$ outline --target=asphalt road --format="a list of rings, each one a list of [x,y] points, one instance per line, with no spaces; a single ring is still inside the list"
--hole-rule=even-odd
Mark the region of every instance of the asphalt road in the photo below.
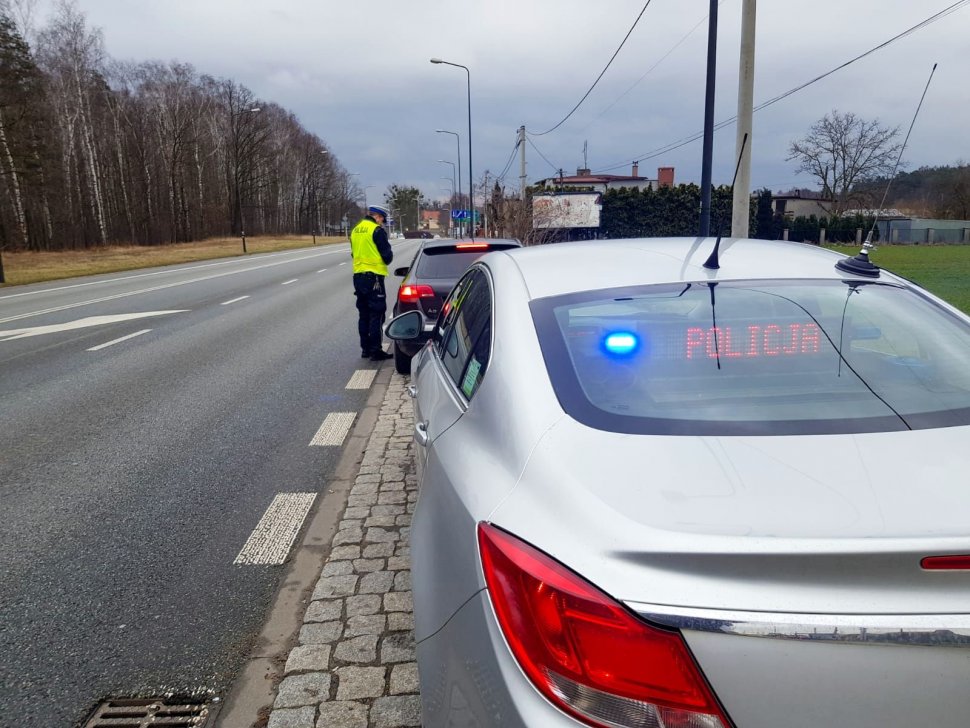
[[[317,493],[340,456],[340,446],[310,444],[330,413],[356,413],[366,400],[367,390],[346,388],[356,371],[379,366],[360,359],[347,244],[0,290],[0,727],[45,728],[78,725],[98,703],[109,697],[175,695],[222,696],[236,675],[280,585],[283,566],[234,563],[278,493]],[[408,264],[417,241],[395,245],[395,266]],[[394,276],[388,278],[389,300],[397,288]]]

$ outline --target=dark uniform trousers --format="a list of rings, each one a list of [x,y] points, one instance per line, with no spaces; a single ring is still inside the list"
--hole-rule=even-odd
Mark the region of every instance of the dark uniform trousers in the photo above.
[[[372,272],[363,272],[353,274],[353,281],[356,299],[356,307],[359,313],[358,329],[362,353],[369,354],[382,351],[382,332],[381,328],[386,315],[386,294],[384,284],[384,277]]]

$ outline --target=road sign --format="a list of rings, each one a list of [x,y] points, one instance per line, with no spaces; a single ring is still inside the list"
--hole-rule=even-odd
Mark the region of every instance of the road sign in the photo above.
[[[457,210],[453,209],[451,213],[452,219],[458,220],[462,220],[467,219],[470,217],[468,210]]]

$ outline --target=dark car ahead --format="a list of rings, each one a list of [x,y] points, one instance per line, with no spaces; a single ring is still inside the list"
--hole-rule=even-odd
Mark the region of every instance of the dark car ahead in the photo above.
[[[521,247],[519,241],[507,239],[440,239],[424,241],[409,266],[395,269],[394,274],[403,277],[393,309],[393,316],[412,310],[419,310],[424,316],[426,334],[415,340],[394,342],[394,354],[396,370],[404,375],[410,373],[411,358],[417,353],[430,337],[431,330],[438,316],[442,303],[456,283],[473,262],[488,252]]]

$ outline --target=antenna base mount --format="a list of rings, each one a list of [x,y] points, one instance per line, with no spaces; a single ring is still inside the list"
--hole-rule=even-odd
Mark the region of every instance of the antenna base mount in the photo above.
[[[835,266],[838,270],[855,275],[867,277],[879,277],[881,269],[870,261],[867,250],[862,250],[859,254],[851,258],[844,258],[838,261]]]

